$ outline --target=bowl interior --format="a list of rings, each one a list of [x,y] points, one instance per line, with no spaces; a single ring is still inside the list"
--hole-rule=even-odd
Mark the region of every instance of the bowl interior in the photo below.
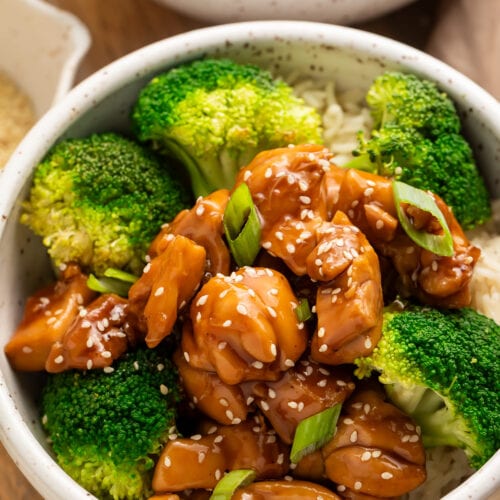
[[[184,61],[207,55],[232,58],[242,62],[253,62],[271,69],[273,73],[286,75],[292,71],[315,78],[334,80],[340,89],[356,87],[366,89],[375,76],[388,69],[405,69],[435,80],[456,100],[464,120],[466,133],[474,147],[480,167],[487,178],[493,197],[500,197],[498,158],[500,149],[500,125],[494,121],[499,105],[495,100],[474,84],[450,68],[422,53],[386,39],[347,28],[309,23],[277,22],[237,24],[210,28],[172,38],[152,45],[110,65],[81,84],[39,122],[23,142],[0,178],[0,268],[3,276],[0,282],[0,345],[5,345],[20,319],[26,297],[50,277],[50,265],[39,240],[18,223],[21,201],[28,191],[32,168],[58,138],[84,136],[92,132],[112,130],[128,132],[130,110],[140,88],[155,74]],[[0,436],[16,461],[41,494],[52,499],[83,498],[88,495],[56,466],[48,453],[48,447],[40,427],[37,400],[42,377],[36,374],[19,374],[12,371],[1,348],[0,353]]]

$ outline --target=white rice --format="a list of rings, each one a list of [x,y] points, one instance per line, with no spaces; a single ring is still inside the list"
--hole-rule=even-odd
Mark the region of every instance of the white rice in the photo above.
[[[493,218],[485,225],[468,233],[472,243],[481,249],[481,256],[475,268],[471,283],[472,299],[471,305],[480,312],[500,323],[500,309],[499,305],[500,301],[500,200],[495,200],[492,205],[493,209]]]
[[[359,131],[365,137],[369,137],[373,121],[364,101],[364,92],[358,89],[337,92],[333,82],[323,82],[311,79],[301,79],[292,75],[287,78],[287,82],[294,87],[295,94],[302,98],[307,104],[316,108],[323,117],[323,125],[324,131],[323,136],[325,146],[335,154],[335,163],[341,166],[353,158],[352,151],[358,147],[357,135]]]

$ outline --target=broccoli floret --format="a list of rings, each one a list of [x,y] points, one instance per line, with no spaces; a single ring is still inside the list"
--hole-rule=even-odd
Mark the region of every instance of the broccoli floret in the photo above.
[[[353,152],[355,158],[344,167],[367,170],[405,182],[418,188],[431,191],[441,196],[452,209],[457,219],[466,230],[487,221],[491,215],[490,198],[483,179],[478,171],[471,148],[460,132],[460,121],[452,101],[431,82],[420,79],[413,75],[394,72],[388,72],[377,78],[369,90],[366,97],[376,124],[371,138],[366,140],[359,134],[359,148]]]
[[[151,481],[154,464],[168,435],[169,428],[175,424],[176,406],[180,399],[178,375],[175,366],[158,350],[141,348],[125,355],[114,364],[114,371],[107,373],[101,370],[80,372],[75,370],[50,375],[42,393],[42,423],[50,439],[58,462],[65,471],[81,485],[99,498],[126,499],[146,499],[151,493]]]
[[[182,65],[154,78],[141,92],[132,114],[133,129],[140,140],[149,142],[154,148],[181,161],[189,173],[195,195],[205,195],[219,188],[231,188],[238,170],[252,159],[260,151],[295,143],[322,143],[321,119],[317,111],[292,94],[292,88],[282,81],[274,80],[269,72],[255,66],[239,64],[229,60],[204,59]]]
[[[113,133],[105,133],[83,138],[65,140],[54,146],[35,170],[33,184],[20,220],[42,237],[55,266],[72,261],[77,262],[85,269],[101,275],[106,268],[119,268],[139,274],[144,264],[144,257],[150,243],[162,225],[192,203],[192,196],[189,189],[180,183],[161,161],[154,154],[132,140]]]
[[[417,421],[422,429],[423,440],[426,446],[450,445],[463,448],[469,458],[471,465],[478,468],[488,460],[500,446],[500,368],[498,357],[500,350],[500,327],[492,320],[469,308],[450,310],[441,310],[415,305],[408,305],[402,310],[389,306],[384,313],[383,332],[382,337],[371,356],[357,359],[356,375],[361,378],[367,376],[374,370],[380,373],[379,377],[392,401]]]

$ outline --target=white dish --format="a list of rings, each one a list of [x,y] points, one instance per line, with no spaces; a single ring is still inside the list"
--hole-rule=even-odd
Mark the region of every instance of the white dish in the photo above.
[[[313,76],[335,79],[340,88],[359,87],[366,90],[374,76],[388,69],[404,69],[436,81],[456,102],[464,119],[465,128],[494,197],[500,197],[500,170],[497,156],[500,149],[500,104],[491,96],[467,78],[443,63],[415,49],[382,37],[349,28],[316,23],[279,21],[247,23],[218,26],[184,34],[153,44],[128,55],[96,73],[75,88],[32,129],[0,176],[0,268],[2,272],[0,283],[0,345],[5,344],[19,321],[26,297],[39,286],[49,269],[45,252],[37,239],[18,223],[20,204],[28,189],[33,168],[54,142],[63,136],[81,136],[110,129],[126,131],[131,106],[140,88],[156,73],[181,62],[208,54],[228,56],[236,60],[258,63],[280,72],[286,72],[293,68]],[[16,462],[41,495],[52,500],[82,500],[90,496],[61,470],[53,460],[39,424],[36,396],[39,383],[36,376],[14,373],[0,349],[0,438]],[[485,499],[500,486],[500,453],[496,454],[481,470],[448,496],[450,500]]]
[[[6,73],[32,100],[36,116],[39,117],[44,113],[72,87],[78,65],[90,44],[90,37],[87,29],[75,16],[54,7],[40,0],[0,0],[0,70]]]
[[[415,0],[315,0],[307,3],[302,0],[206,0],[202,2],[198,0],[156,0],[157,2],[182,13],[200,20],[215,23],[235,22],[240,21],[279,19],[330,22],[343,25],[347,25],[368,20],[375,17],[382,15],[413,2]]]

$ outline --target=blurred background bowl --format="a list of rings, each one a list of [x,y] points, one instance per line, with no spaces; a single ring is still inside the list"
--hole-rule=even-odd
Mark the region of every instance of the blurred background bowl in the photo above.
[[[344,25],[365,21],[399,8],[410,3],[415,0],[313,0],[309,1],[297,0],[202,0],[156,0],[157,2],[196,19],[216,23],[257,20],[281,19],[329,22]]]
[[[356,88],[366,90],[375,76],[390,68],[409,71],[433,80],[456,101],[462,117],[466,133],[474,148],[479,165],[488,181],[493,197],[500,198],[500,171],[498,159],[500,148],[499,102],[470,80],[440,61],[407,46],[382,37],[354,29],[317,23],[277,21],[223,25],[190,32],[155,43],[119,59],[82,82],[44,116],[26,137],[0,176],[0,267],[2,274],[0,285],[0,345],[5,345],[20,319],[27,296],[40,286],[50,273],[46,254],[38,239],[18,223],[21,202],[28,190],[33,169],[51,146],[62,137],[77,137],[108,130],[127,131],[129,126],[129,113],[140,89],[155,74],[182,62],[206,55],[227,56],[241,62],[252,62],[268,68],[276,74],[285,74],[293,70],[310,77],[334,80],[339,89]],[[40,375],[13,373],[1,348],[0,353],[0,438],[18,465],[42,496],[54,500],[82,500],[90,496],[61,470],[53,460],[40,425],[37,398],[40,385]],[[453,492],[449,498],[456,500],[468,498],[479,499],[487,498],[499,485],[500,455],[496,455],[477,473]]]
[[[78,18],[40,0],[0,0],[0,71],[5,73],[31,98],[36,116],[40,117],[72,87],[76,70],[90,43],[90,37],[88,31]]]

